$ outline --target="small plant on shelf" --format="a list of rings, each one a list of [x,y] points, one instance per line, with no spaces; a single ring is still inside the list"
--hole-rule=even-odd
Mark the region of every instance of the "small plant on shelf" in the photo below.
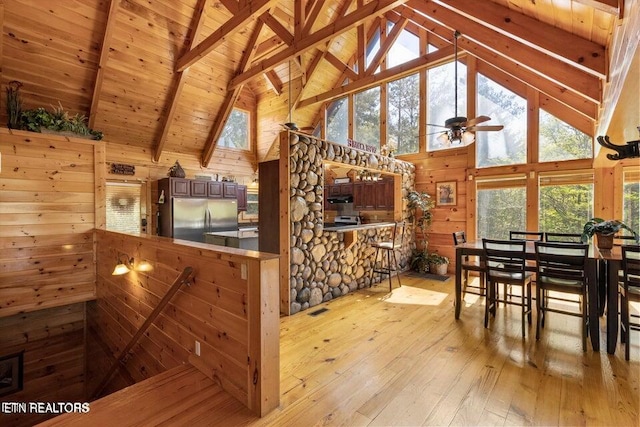
[[[34,132],[65,132],[95,140],[101,140],[103,136],[102,132],[90,129],[87,123],[87,117],[81,114],[70,115],[62,106],[60,103],[50,111],[42,107],[31,109],[23,110],[19,90],[22,85],[19,81],[11,81],[6,89],[7,93],[7,114],[9,119],[8,126],[13,129],[26,130]]]

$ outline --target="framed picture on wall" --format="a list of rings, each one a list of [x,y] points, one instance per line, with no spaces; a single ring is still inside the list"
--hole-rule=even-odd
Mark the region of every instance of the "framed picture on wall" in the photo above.
[[[444,182],[436,182],[436,206],[453,206],[457,204],[457,190],[456,181],[448,181]]]
[[[23,352],[14,354],[8,355],[0,357],[0,397],[8,395],[23,389]]]

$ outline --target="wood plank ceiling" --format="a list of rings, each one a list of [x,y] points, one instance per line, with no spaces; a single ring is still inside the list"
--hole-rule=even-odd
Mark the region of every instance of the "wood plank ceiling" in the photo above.
[[[473,0],[315,0],[297,1],[253,0],[59,0],[52,2],[37,0],[0,0],[2,39],[0,46],[0,65],[2,86],[16,79],[24,84],[21,91],[25,108],[57,106],[87,115],[93,128],[103,131],[107,141],[144,147],[155,160],[165,151],[198,155],[207,166],[230,109],[237,104],[254,110],[257,104],[278,101],[300,108],[301,118],[317,117],[323,102],[343,93],[342,80],[349,78],[352,91],[374,83],[371,69],[354,66],[362,60],[366,39],[385,19],[415,33],[425,33],[430,43],[439,48],[439,54],[426,55],[408,66],[386,73],[392,77],[403,71],[423,68],[430,62],[451,59],[452,30],[459,29],[464,33],[458,44],[462,50],[524,81],[595,121],[608,71],[607,53],[614,28],[625,6],[619,0],[491,0],[479,8]],[[288,120],[281,108],[266,123],[278,124]],[[292,84],[298,88],[291,100],[287,99]],[[7,120],[4,108],[0,119]]]

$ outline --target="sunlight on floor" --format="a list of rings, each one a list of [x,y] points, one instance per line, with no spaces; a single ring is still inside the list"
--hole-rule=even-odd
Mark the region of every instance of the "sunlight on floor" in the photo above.
[[[448,296],[448,293],[441,292],[404,285],[395,289],[390,293],[381,298],[382,301],[400,304],[425,305],[434,306],[440,305]]]

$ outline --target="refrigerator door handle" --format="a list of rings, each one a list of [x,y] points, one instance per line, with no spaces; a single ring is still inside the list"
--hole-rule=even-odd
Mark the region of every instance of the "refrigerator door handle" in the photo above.
[[[211,226],[211,213],[209,208],[206,209],[205,226],[205,227],[208,233],[212,231]]]

